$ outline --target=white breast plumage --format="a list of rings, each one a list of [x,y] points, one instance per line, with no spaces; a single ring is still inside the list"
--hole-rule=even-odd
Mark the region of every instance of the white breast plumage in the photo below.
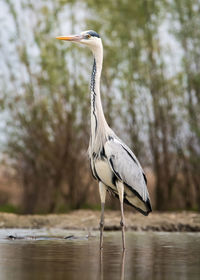
[[[98,176],[104,184],[114,189],[116,189],[117,188],[113,185],[112,180],[112,172],[108,163],[107,160],[103,160],[99,159],[101,160],[96,160],[94,164],[95,165],[95,169]]]

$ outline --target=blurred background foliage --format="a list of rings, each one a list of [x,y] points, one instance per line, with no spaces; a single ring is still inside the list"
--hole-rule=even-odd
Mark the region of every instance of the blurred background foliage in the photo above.
[[[56,36],[82,32],[82,30],[93,29],[100,33],[104,46],[104,63],[102,77],[102,99],[107,120],[120,137],[129,144],[139,158],[147,174],[154,210],[200,210],[200,47],[200,0],[125,0],[97,1],[42,0],[38,1],[28,0],[2,0],[0,22],[1,45],[0,100],[2,121],[1,130],[0,209],[7,211],[16,209],[24,213],[43,213],[58,212],[87,207],[96,208],[99,203],[97,183],[91,178],[87,156],[90,129],[89,84],[92,64],[92,54],[86,49],[54,40]],[[118,202],[111,199],[107,206],[112,208],[118,208]]]

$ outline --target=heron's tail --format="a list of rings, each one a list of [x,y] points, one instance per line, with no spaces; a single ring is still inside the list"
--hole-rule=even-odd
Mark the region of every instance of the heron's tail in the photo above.
[[[126,185],[125,184],[124,201],[125,203],[133,207],[138,211],[143,214],[143,215],[148,216],[149,213],[152,212],[151,202],[150,201],[149,197],[148,195],[146,201],[144,201],[140,195],[135,191],[133,191],[133,189]]]
[[[126,196],[124,199],[124,202],[129,205],[133,207],[142,214],[146,216],[148,216],[149,213],[153,211],[152,210],[151,204],[149,199],[148,198],[146,202],[145,202],[141,200],[139,202],[139,198],[133,197],[135,198]]]
[[[150,201],[149,196],[145,202],[136,192],[131,191],[131,193],[129,187],[128,190],[126,185],[125,184],[124,199],[124,203],[133,207],[142,214],[146,216],[148,216],[149,213],[152,212],[151,202]],[[113,191],[113,189],[109,188],[108,187],[109,192],[113,195],[119,199],[119,196],[117,192]]]

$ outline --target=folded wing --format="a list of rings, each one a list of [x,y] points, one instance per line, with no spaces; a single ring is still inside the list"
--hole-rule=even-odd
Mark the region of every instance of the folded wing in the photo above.
[[[134,207],[145,215],[152,211],[148,192],[146,182],[146,178],[141,166],[132,151],[122,142],[117,139],[113,138],[105,143],[104,147],[105,149],[105,154],[109,162],[111,168],[117,179],[123,182],[125,187],[125,200]]]

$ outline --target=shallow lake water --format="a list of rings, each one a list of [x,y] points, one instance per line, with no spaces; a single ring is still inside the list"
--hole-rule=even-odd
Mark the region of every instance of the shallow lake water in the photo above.
[[[71,280],[75,279],[88,280],[96,280],[139,279],[164,279],[169,280],[188,279],[192,280],[200,279],[200,233],[176,233],[126,232],[126,250],[124,255],[121,250],[121,232],[105,232],[104,236],[104,248],[102,252],[99,251],[99,236],[98,232],[91,232],[89,238],[87,238],[87,232],[80,231],[50,230],[30,230],[16,229],[7,230],[0,230],[0,279],[4,280],[16,279],[14,280],[51,279],[64,279]],[[23,239],[7,239],[8,236],[19,237]],[[64,237],[74,235],[70,238],[64,240]]]

